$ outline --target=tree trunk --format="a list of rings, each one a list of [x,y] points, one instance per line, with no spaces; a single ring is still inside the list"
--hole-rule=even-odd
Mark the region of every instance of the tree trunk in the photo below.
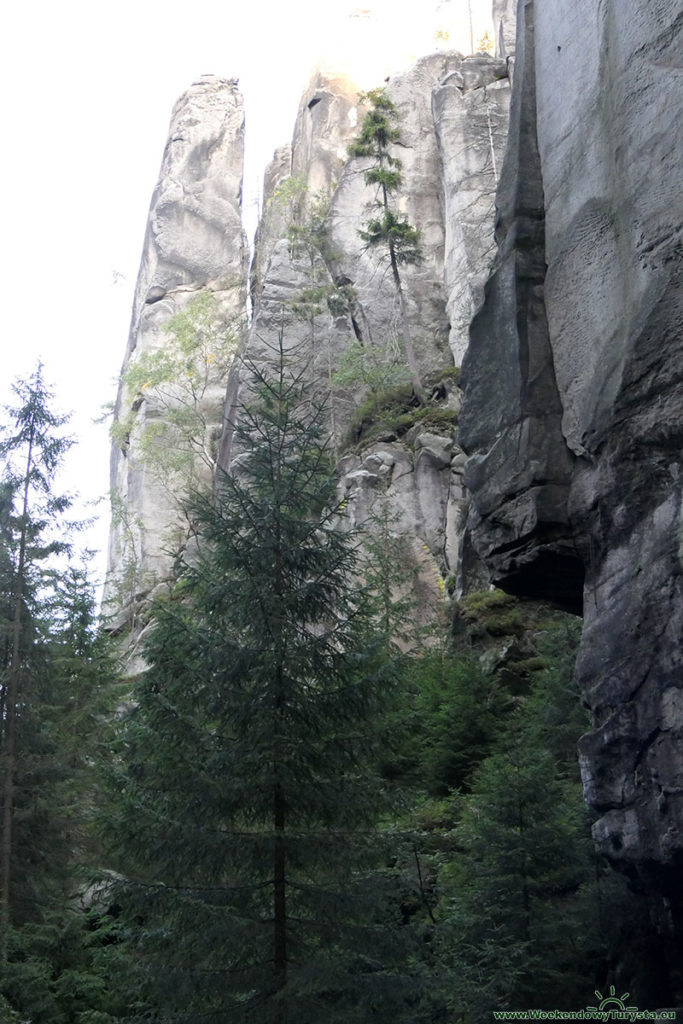
[[[285,825],[285,802],[279,782],[275,783],[273,809],[275,831],[273,851],[273,898],[274,920],[274,959],[276,996],[283,991],[287,980],[287,918],[286,895],[286,858],[284,833]],[[276,1010],[275,1024],[286,1024],[287,1018],[286,1002],[279,997]]]
[[[393,245],[390,240],[389,246],[392,274],[399,301],[399,308],[404,347],[414,393],[421,406],[426,404],[426,397],[420,376],[416,358],[407,314],[407,310],[397,261]]]
[[[275,673],[273,761],[273,947],[276,1003],[274,1024],[287,1024],[287,1008],[285,998],[281,995],[287,983],[287,912],[285,835],[286,819],[286,800],[282,785],[282,753],[283,717],[285,701],[284,682],[283,603],[285,599],[285,586],[283,576],[283,550],[281,524],[278,514],[276,530],[276,547],[273,586],[279,602],[273,627],[276,644],[277,660]],[[281,467],[279,457],[276,468],[276,501],[281,503],[282,497],[280,483]]]

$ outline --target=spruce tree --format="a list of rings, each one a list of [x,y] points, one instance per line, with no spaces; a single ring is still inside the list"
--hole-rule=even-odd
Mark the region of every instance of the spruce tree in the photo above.
[[[369,102],[370,106],[358,137],[349,148],[349,156],[369,158],[373,162],[364,175],[365,184],[376,187],[375,205],[379,214],[371,219],[358,233],[368,248],[382,249],[386,252],[399,304],[402,338],[414,393],[420,404],[425,404],[426,398],[417,363],[407,311],[400,269],[401,265],[418,263],[421,259],[419,232],[392,207],[391,199],[398,191],[402,183],[401,162],[392,152],[392,148],[400,142],[400,131],[397,124],[398,111],[383,89],[369,91],[361,98]]]
[[[11,1006],[21,1020],[78,1021],[80,1012],[92,1011],[98,983],[92,976],[85,915],[77,909],[78,870],[86,858],[88,823],[95,797],[92,768],[96,753],[92,733],[102,734],[97,696],[111,674],[108,658],[95,629],[94,598],[84,572],[64,562],[71,551],[70,499],[55,493],[55,475],[71,442],[62,435],[66,418],[55,413],[40,367],[30,378],[13,386],[17,400],[0,435],[0,455],[4,461],[0,495],[0,652],[2,843],[2,915],[0,971],[0,1006]]]
[[[396,943],[408,936],[397,924],[377,821],[388,800],[378,771],[382,716],[393,694],[395,674],[384,633],[375,626],[372,600],[354,580],[357,538],[344,525],[327,444],[325,411],[305,389],[306,372],[288,373],[280,345],[271,370],[249,365],[248,398],[235,429],[238,452],[231,474],[220,475],[213,497],[195,498],[191,508],[197,544],[178,567],[177,583],[157,608],[145,651],[148,667],[135,686],[132,709],[122,726],[121,809],[110,830],[118,851],[117,870],[125,877],[112,894],[131,933],[131,957],[138,965],[131,1015],[186,1022],[212,1019],[255,1024],[303,1024],[403,1019],[411,998],[404,972],[396,966]]]
[[[488,740],[489,752],[469,776],[453,835],[457,849],[442,873],[440,948],[452,982],[448,1000],[452,1014],[480,1024],[490,1020],[492,1011],[550,1007],[569,1011],[584,1004],[586,992],[604,984],[614,943],[610,918],[621,913],[620,895],[602,882],[603,869],[592,849],[589,814],[583,802],[576,757],[576,742],[587,721],[571,677],[579,630],[560,626],[549,631],[545,668],[533,674],[528,693],[517,697]]]
[[[11,425],[0,443],[0,456],[4,461],[3,501],[4,567],[10,574],[6,577],[5,660],[2,682],[2,840],[0,844],[0,925],[4,937],[11,921],[12,875],[17,860],[14,848],[14,817],[19,756],[19,732],[22,726],[21,710],[25,705],[24,689],[31,675],[31,663],[37,651],[35,604],[39,596],[42,570],[46,557],[64,550],[64,543],[56,538],[55,527],[68,502],[51,494],[54,473],[71,442],[58,434],[66,419],[53,413],[49,405],[50,394],[43,381],[40,365],[32,377],[12,386],[19,404],[9,410]],[[52,527],[53,536],[46,536]]]

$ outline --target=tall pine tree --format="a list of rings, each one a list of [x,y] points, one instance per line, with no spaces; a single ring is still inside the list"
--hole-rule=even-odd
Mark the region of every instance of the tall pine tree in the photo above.
[[[214,497],[193,501],[197,548],[181,563],[172,593],[158,604],[146,647],[147,669],[135,687],[132,710],[122,727],[121,810],[113,826],[123,881],[116,891],[138,967],[132,1014],[182,1022],[216,1019],[255,1024],[302,1024],[411,1019],[407,978],[395,966],[395,945],[408,934],[396,926],[399,915],[383,883],[383,848],[377,822],[388,801],[377,768],[383,715],[396,683],[385,634],[374,625],[372,599],[354,580],[357,540],[343,525],[328,448],[324,410],[306,393],[305,372],[288,374],[281,346],[270,371],[250,366],[249,398],[235,430],[239,454],[231,475],[220,476]]]
[[[95,601],[84,571],[67,564],[70,548],[69,499],[55,494],[55,475],[71,442],[63,437],[65,418],[54,413],[40,367],[30,378],[13,386],[17,400],[0,435],[3,476],[0,486],[0,694],[2,706],[0,737],[1,795],[2,799],[0,1011],[10,1019],[61,1022],[86,1020],[103,993],[102,980],[94,974],[84,915],[78,908],[79,868],[85,862],[95,794],[92,764],[97,754],[93,734],[102,735],[100,696],[113,674],[109,658],[95,627]]]
[[[59,435],[65,419],[52,412],[40,365],[31,379],[13,385],[18,404],[10,409],[11,425],[0,443],[0,456],[4,461],[2,526],[5,611],[3,626],[4,656],[2,683],[2,838],[0,842],[0,924],[4,954],[6,950],[6,934],[12,918],[12,878],[16,863],[14,824],[20,754],[20,734],[27,705],[25,691],[31,681],[33,664],[37,657],[38,619],[36,613],[46,558],[64,550],[64,542],[56,538],[56,526],[68,503],[65,499],[52,496],[52,484],[55,472],[71,442]]]

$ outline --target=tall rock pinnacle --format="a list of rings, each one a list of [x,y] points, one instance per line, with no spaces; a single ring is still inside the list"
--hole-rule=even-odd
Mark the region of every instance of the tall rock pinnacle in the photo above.
[[[202,423],[204,455],[208,473],[222,418],[226,365],[216,372],[205,372],[217,360],[211,349],[239,331],[246,300],[247,248],[241,221],[244,127],[243,101],[236,82],[208,75],[201,77],[175,104],[157,186],[152,198],[133,306],[131,327],[116,406],[111,471],[113,516],[109,556],[109,579],[104,602],[129,616],[138,596],[150,589],[156,576],[168,566],[173,539],[170,533],[178,517],[172,474],[183,454],[177,423],[190,414]],[[179,352],[183,345],[182,330],[188,319],[204,332],[203,351],[195,354],[204,367],[160,364],[161,353],[167,356],[174,331]],[[201,389],[188,378],[204,371]],[[168,462],[175,452],[176,463]]]

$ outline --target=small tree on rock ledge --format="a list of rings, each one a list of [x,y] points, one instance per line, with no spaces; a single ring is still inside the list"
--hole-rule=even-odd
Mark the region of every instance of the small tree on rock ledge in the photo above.
[[[425,404],[426,398],[420,377],[412,339],[399,266],[421,262],[421,255],[418,230],[392,208],[390,199],[402,185],[401,161],[391,153],[391,147],[400,141],[400,132],[396,124],[398,115],[395,106],[382,88],[360,96],[371,104],[358,138],[349,148],[349,156],[372,158],[373,164],[364,174],[365,184],[377,187],[375,205],[378,210],[378,216],[371,218],[359,234],[368,248],[384,249],[387,253],[399,304],[401,327],[406,357],[415,394],[421,404]]]

